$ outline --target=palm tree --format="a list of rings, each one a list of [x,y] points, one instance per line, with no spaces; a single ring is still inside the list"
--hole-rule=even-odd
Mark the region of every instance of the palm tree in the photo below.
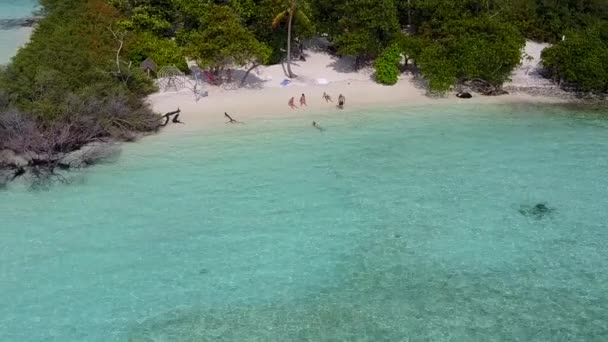
[[[288,77],[292,78],[297,76],[292,72],[291,67],[291,46],[292,24],[295,15],[301,22],[308,22],[309,20],[303,12],[297,10],[297,0],[289,0],[287,8],[275,16],[272,22],[273,29],[275,29],[287,18],[288,26],[287,49],[287,67]]]

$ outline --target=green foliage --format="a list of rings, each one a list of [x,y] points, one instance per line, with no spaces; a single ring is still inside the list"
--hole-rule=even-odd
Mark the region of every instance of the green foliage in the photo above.
[[[250,21],[255,16],[257,8],[256,7],[256,2],[253,0],[230,0],[230,5],[235,11],[242,20],[246,22]]]
[[[565,40],[554,46],[544,50],[541,57],[543,65],[551,74],[555,79],[563,82],[579,91],[600,93],[608,91],[608,37],[605,33],[605,27],[595,27],[580,31],[572,31],[567,33]]]
[[[205,29],[198,31],[193,31],[185,33],[181,39],[186,43],[185,49],[187,54],[198,61],[199,66],[217,69],[221,69],[232,64],[242,66],[255,61],[266,62],[271,52],[268,47],[256,40],[255,36],[242,25],[239,19],[231,8],[227,6],[214,5],[206,15],[203,21],[205,25]]]
[[[260,40],[264,42],[272,48],[272,53],[270,57],[270,62],[277,63],[284,59],[286,48],[286,41],[290,35],[288,21],[290,8],[294,11],[291,28],[291,42],[298,41],[312,37],[315,32],[315,28],[309,17],[310,10],[308,2],[303,0],[262,0],[259,6],[260,16],[256,19],[257,23],[252,26]],[[294,45],[289,44],[293,51]]]
[[[129,60],[137,64],[140,63],[149,57],[160,67],[170,65],[174,65],[184,72],[188,72],[188,66],[183,52],[183,48],[178,45],[175,40],[168,38],[162,38],[148,32],[141,32],[143,33],[136,34],[131,38],[128,47],[128,53]]]
[[[396,36],[399,30],[399,25],[397,17],[397,9],[394,0],[347,0],[342,3],[341,7],[338,7],[342,16],[338,22],[338,29],[335,35],[334,40],[339,52],[344,55],[348,55],[358,57],[377,57],[382,51]]]
[[[525,41],[514,26],[500,21],[492,17],[484,16],[475,18],[455,20],[444,23],[441,28],[434,32],[428,39],[434,42],[427,47],[423,48],[418,61],[422,75],[429,81],[429,86],[432,91],[446,91],[457,81],[480,78],[498,87],[509,78],[511,71],[520,63],[521,53]]]
[[[76,98],[83,102],[100,101],[110,98],[119,94],[132,109],[139,108],[143,105],[139,98],[155,89],[151,82],[137,69],[128,69],[125,63],[120,63],[120,74],[116,65],[116,52],[120,44],[109,29],[121,18],[119,13],[102,0],[67,2],[45,0],[44,4],[49,6],[46,10],[46,16],[40,23],[30,39],[30,43],[20,50],[11,63],[0,75],[0,86],[4,91],[10,106],[20,110],[29,116],[47,125],[66,120],[73,120],[65,113],[71,113],[70,108]]]
[[[178,1],[174,0],[110,0],[109,3],[122,12],[129,16],[120,23],[123,27],[131,30],[142,31],[148,31],[158,35],[166,36],[171,35],[173,26],[176,19],[178,5]]]
[[[399,73],[399,63],[401,59],[401,52],[402,50],[398,44],[394,43],[384,50],[380,56],[376,59],[374,64],[376,75],[376,80],[380,83],[387,85],[392,85],[396,83],[398,79]]]
[[[407,1],[402,1],[399,6],[401,22],[405,23],[407,17],[407,11],[410,11],[413,24],[417,27],[419,33],[426,34],[435,30],[445,22],[481,16],[492,16],[516,26],[524,36],[530,39],[554,42],[558,41],[566,31],[573,28],[579,29],[596,24],[598,20],[608,20],[608,1],[602,0],[462,0],[458,1],[450,0],[410,0],[410,6],[406,6]]]
[[[428,81],[429,90],[436,93],[443,93],[451,89],[457,79],[457,75],[458,71],[456,65],[449,58],[450,52],[446,47],[441,45],[438,43],[434,43],[422,50],[418,60],[418,65],[422,74]]]

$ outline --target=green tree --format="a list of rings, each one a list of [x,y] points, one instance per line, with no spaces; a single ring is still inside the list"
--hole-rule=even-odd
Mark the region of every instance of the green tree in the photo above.
[[[482,79],[498,89],[508,79],[512,71],[520,62],[524,40],[514,25],[503,22],[494,17],[484,15],[476,18],[453,20],[444,23],[441,28],[435,31],[426,38],[431,44],[423,48],[418,61],[422,75],[428,80],[431,90],[440,92],[448,90],[454,83],[474,79]]]
[[[337,46],[339,53],[355,57],[358,64],[361,59],[368,58],[373,58],[379,55],[385,47],[391,43],[399,31],[399,23],[397,17],[397,9],[394,0],[348,0],[343,3],[342,8],[342,16],[338,23],[338,32],[335,37],[335,42]]]
[[[380,56],[376,59],[374,63],[376,80],[380,83],[387,85],[392,85],[396,83],[398,79],[399,73],[399,63],[401,59],[401,55],[402,51],[398,44],[394,43],[384,50]]]
[[[303,11],[299,10],[298,4],[298,0],[288,0],[288,3],[286,4],[286,8],[279,13],[273,18],[272,23],[272,27],[275,29],[283,22],[287,21],[287,76],[291,78],[296,76],[291,69],[291,57],[292,25],[295,16],[298,21],[305,23],[311,23],[308,17]]]
[[[230,65],[242,66],[252,63],[261,63],[266,62],[270,54],[270,49],[264,44],[259,42],[251,32],[244,27],[232,8],[224,5],[213,5],[203,19],[205,29],[186,32],[180,40],[184,41],[186,54],[195,59],[200,66],[211,69],[217,74]]]
[[[602,27],[594,27],[579,31],[571,31],[566,33],[566,39],[554,46],[544,50],[541,56],[543,65],[553,78],[564,86],[572,88],[578,91],[600,93],[608,91],[608,38]]]
[[[127,16],[122,22],[123,27],[133,30],[140,31],[148,31],[160,36],[170,37],[174,32],[174,28],[179,17],[178,6],[178,0],[109,0],[109,3],[118,9]]]

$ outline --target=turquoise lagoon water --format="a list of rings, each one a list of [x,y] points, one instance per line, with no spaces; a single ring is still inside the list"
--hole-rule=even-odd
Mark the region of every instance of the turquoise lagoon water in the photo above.
[[[23,45],[29,38],[29,30],[11,26],[9,24],[11,20],[30,17],[37,6],[38,2],[37,0],[0,0],[0,65],[8,63],[19,47]]]
[[[314,116],[327,130],[321,133],[310,126],[311,118],[293,117],[177,134],[166,133],[124,146],[119,160],[70,175],[71,184],[56,184],[45,190],[32,190],[18,183],[0,192],[2,227],[0,231],[0,341],[606,341],[608,337],[608,123],[597,113],[528,106],[436,106]],[[540,202],[552,209],[544,215],[521,215]]]

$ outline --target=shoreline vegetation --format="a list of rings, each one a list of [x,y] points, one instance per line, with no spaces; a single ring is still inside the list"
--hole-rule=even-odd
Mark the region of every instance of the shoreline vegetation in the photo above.
[[[346,110],[373,105],[396,105],[470,101],[474,103],[537,102],[553,103],[582,99],[602,100],[608,89],[608,4],[598,1],[549,2],[537,0],[470,0],[455,2],[448,0],[337,0],[233,0],[228,2],[175,0],[152,1],[112,0],[41,0],[40,16],[18,25],[36,25],[29,44],[20,49],[9,65],[0,69],[0,186],[28,173],[43,181],[60,176],[58,170],[83,167],[117,155],[116,142],[129,141],[158,131],[168,124],[177,132],[193,125],[223,124],[225,111],[241,120],[306,112],[327,112],[335,106],[322,99],[322,93],[346,95]],[[287,100],[305,93],[309,101],[307,107],[289,110]],[[169,122],[167,114],[180,108],[180,120]]]

